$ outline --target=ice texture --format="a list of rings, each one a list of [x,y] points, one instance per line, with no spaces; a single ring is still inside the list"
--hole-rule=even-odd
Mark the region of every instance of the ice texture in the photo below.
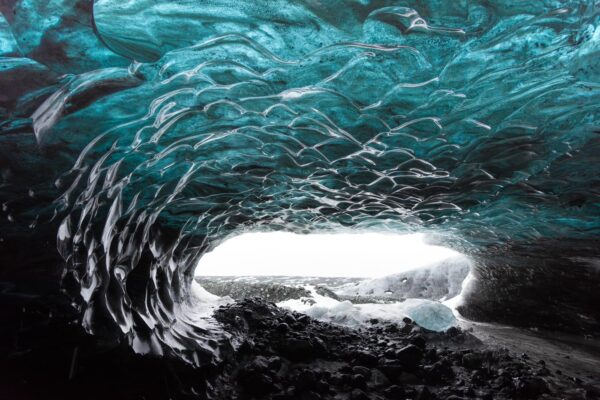
[[[396,274],[355,283],[350,283],[336,289],[336,294],[363,296],[387,296],[391,298],[423,298],[433,300],[447,300],[457,296],[461,293],[462,285],[470,270],[470,260],[464,256],[458,256],[449,258],[434,264]]]
[[[600,11],[595,0],[458,0],[335,0],[331,1],[195,0],[10,0],[0,2],[0,248],[4,278],[34,296],[59,282],[83,314],[79,322],[90,332],[125,337],[138,352],[171,353],[197,365],[215,353],[207,344],[212,330],[198,327],[189,313],[193,270],[202,254],[230,235],[245,231],[282,230],[304,233],[343,228],[436,234],[439,242],[472,256],[475,291],[466,301],[469,316],[515,322],[560,321],[561,327],[600,327],[599,276],[592,267],[600,253],[600,128]]]

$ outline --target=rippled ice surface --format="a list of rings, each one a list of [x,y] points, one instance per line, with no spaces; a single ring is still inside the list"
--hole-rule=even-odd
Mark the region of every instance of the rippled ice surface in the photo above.
[[[23,253],[30,251],[17,244],[32,241],[45,249],[58,237],[58,247],[66,266],[63,284],[84,313],[82,324],[90,331],[125,336],[138,352],[172,353],[197,365],[199,353],[209,356],[215,352],[205,344],[212,330],[197,325],[189,311],[190,289],[197,258],[231,234],[257,230],[285,230],[303,233],[341,228],[431,232],[439,234],[440,241],[468,253],[523,242],[526,256],[529,243],[539,240],[591,240],[600,236],[598,158],[600,109],[600,20],[597,2],[566,0],[507,1],[371,0],[293,1],[197,0],[98,0],[94,2],[21,0],[0,2],[0,154],[3,237]],[[586,288],[586,298],[593,298],[594,288]]]

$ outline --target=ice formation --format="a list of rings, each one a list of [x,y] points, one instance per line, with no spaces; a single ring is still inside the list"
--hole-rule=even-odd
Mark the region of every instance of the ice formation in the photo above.
[[[461,294],[462,284],[470,269],[470,263],[467,257],[457,256],[427,266],[409,270],[401,273],[356,283],[349,283],[336,290],[337,294],[367,296],[388,296],[392,298],[422,298],[441,301],[450,299]]]
[[[384,304],[371,303],[361,304],[354,304],[349,301],[339,301],[330,297],[324,296],[316,292],[315,288],[308,285],[307,289],[310,293],[310,298],[291,299],[277,304],[284,308],[304,313],[316,319],[352,327],[367,325],[373,319],[380,321],[401,321],[404,317],[408,317],[422,327],[434,331],[444,331],[451,327],[455,326],[457,322],[450,308],[438,302],[424,299],[408,299],[402,302],[396,302]]]
[[[196,325],[189,309],[193,270],[201,255],[233,232],[283,230],[304,233],[344,228],[435,233],[438,241],[473,258],[473,289],[463,305],[464,316],[523,324],[537,323],[570,330],[598,330],[600,325],[597,261],[600,251],[600,134],[600,12],[596,0],[458,1],[421,0],[237,1],[160,0],[7,0],[0,2],[0,249],[3,279],[11,283],[2,293],[19,299],[63,288],[83,316],[77,321],[93,334],[125,337],[138,352],[171,353],[198,365],[215,354],[208,344],[212,329]]]

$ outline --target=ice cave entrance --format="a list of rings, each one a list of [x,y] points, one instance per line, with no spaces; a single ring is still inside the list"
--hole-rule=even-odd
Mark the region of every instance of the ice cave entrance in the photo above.
[[[290,276],[376,278],[430,265],[448,258],[458,256],[458,253],[450,249],[425,243],[425,235],[420,233],[403,235],[380,233],[298,234],[287,232],[243,233],[225,241],[203,257],[197,266],[196,274],[202,276]]]
[[[230,301],[259,297],[285,308],[304,313],[316,319],[356,327],[378,321],[399,321],[408,316],[425,328],[440,331],[456,324],[453,310],[444,303],[459,297],[470,267],[468,259],[453,250],[427,244],[423,234],[398,235],[379,233],[301,234],[274,232],[270,233],[249,233],[236,236],[224,242],[202,258],[197,266],[194,286],[198,296],[216,305]]]

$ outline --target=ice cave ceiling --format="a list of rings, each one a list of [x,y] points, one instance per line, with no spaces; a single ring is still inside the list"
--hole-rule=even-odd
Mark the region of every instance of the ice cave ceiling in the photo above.
[[[1,0],[0,5],[0,245],[3,280],[16,282],[13,291],[29,291],[55,281],[73,295],[84,313],[82,323],[92,332],[120,331],[141,351],[160,351],[165,346],[180,352],[206,333],[181,316],[194,266],[202,252],[228,235],[245,230],[286,230],[300,232],[346,228],[430,232],[441,242],[474,257],[478,282],[464,313],[482,319],[558,321],[565,328],[598,329],[600,266],[600,6],[596,1],[538,0],[533,1],[299,0],[130,0]]]

